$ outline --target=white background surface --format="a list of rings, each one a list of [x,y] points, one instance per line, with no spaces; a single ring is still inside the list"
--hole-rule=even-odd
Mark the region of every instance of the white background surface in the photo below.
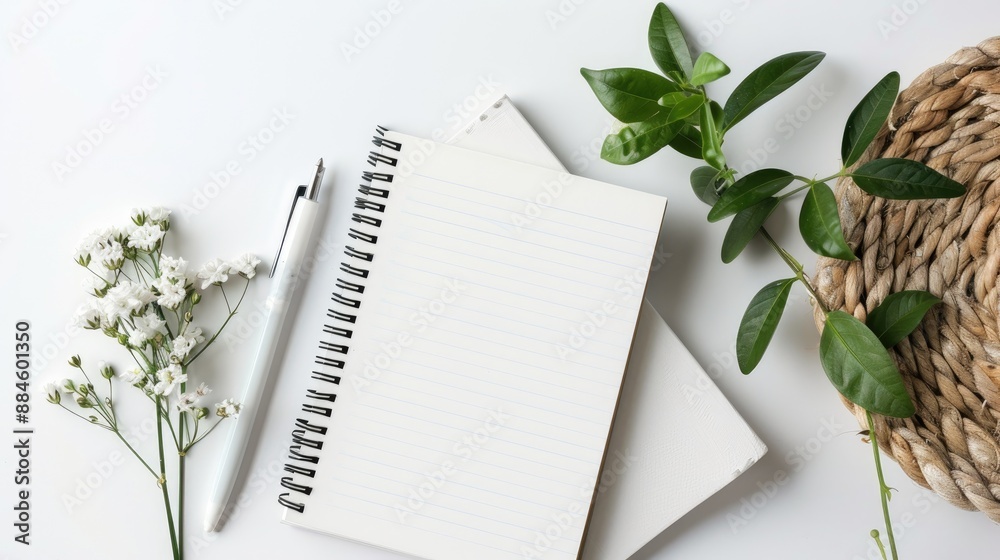
[[[653,277],[648,297],[771,449],[759,464],[653,541],[635,558],[873,558],[868,531],[882,523],[870,452],[819,367],[810,310],[801,292],[795,292],[773,345],[754,375],[742,377],[731,347],[744,306],[761,285],[787,272],[762,245],[728,266],[717,257],[725,226],[708,224],[686,181],[694,162],[666,151],[633,167],[617,167],[596,158],[609,120],[579,74],[579,67],[653,67],[644,38],[654,2],[585,1],[402,3],[384,26],[373,13],[387,9],[387,2],[239,2],[220,13],[221,2],[66,3],[47,18],[39,1],[6,2],[0,10],[0,158],[0,256],[2,260],[0,330],[9,341],[16,318],[31,321],[37,359],[33,387],[68,373],[64,360],[76,352],[92,365],[102,359],[124,364],[120,351],[91,332],[66,336],[68,317],[82,301],[82,270],[70,261],[78,239],[93,228],[126,220],[130,207],[155,204],[174,208],[173,249],[195,263],[252,250],[269,261],[282,230],[290,188],[307,180],[319,155],[329,162],[324,194],[330,213],[319,233],[321,262],[339,243],[373,126],[378,122],[415,135],[450,134],[471,114],[461,106],[506,91],[572,172],[670,197],[663,239],[672,257]],[[993,34],[1000,10],[992,1],[784,2],[754,0],[674,1],[681,24],[735,71],[710,89],[720,100],[756,65],[785,51],[822,49],[829,56],[811,76],[739,125],[727,141],[728,158],[739,168],[765,145],[778,148],[765,162],[809,175],[835,171],[843,121],[860,97],[888,70],[899,69],[904,84],[963,45],[974,44]],[[106,433],[85,425],[33,395],[32,546],[13,543],[13,374],[5,366],[0,391],[2,501],[0,559],[169,558],[157,489],[133,459],[110,465],[122,450]],[[242,487],[243,504],[217,536],[201,534],[203,503],[223,438],[217,436],[196,448],[189,462],[188,558],[326,557],[371,560],[396,556],[279,524],[277,477],[305,377],[288,375],[275,379]],[[892,503],[902,559],[980,556],[1000,545],[1000,529],[980,514],[960,511],[915,486],[890,462],[888,482],[899,489]],[[256,340],[255,307],[268,287],[265,278],[255,283],[228,340],[199,365],[220,398],[237,394]],[[105,118],[111,130],[66,174],[52,169]],[[306,361],[317,334],[313,329],[292,329],[285,365]],[[327,289],[313,282],[303,291],[302,324],[317,325]],[[791,207],[772,218],[773,227],[806,263],[813,260],[796,238]],[[280,131],[252,156],[244,143],[273,124]],[[240,169],[223,188],[207,186],[232,160]],[[14,362],[12,342],[0,344],[0,362]],[[148,411],[129,410],[132,426],[140,426]],[[23,18],[46,22],[32,32]],[[358,38],[366,26],[378,35]],[[138,96],[130,108],[120,96]],[[360,50],[345,57],[345,44]]]

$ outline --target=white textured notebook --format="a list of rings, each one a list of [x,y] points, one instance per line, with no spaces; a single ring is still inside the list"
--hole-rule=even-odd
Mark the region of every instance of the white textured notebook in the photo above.
[[[296,423],[282,497],[286,522],[419,557],[436,560],[578,559],[591,513],[666,202],[664,198],[528,164],[381,130],[352,217],[346,261],[330,279],[333,299],[311,382]]]
[[[625,560],[671,524],[741,474],[764,455],[766,447],[743,420],[662,318],[648,302],[644,302],[599,492],[584,551],[584,560]],[[509,99],[504,95],[448,142],[461,146],[560,170],[565,169]]]

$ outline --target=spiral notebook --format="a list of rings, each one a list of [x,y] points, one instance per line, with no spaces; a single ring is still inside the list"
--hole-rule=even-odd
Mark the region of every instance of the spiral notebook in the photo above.
[[[312,378],[295,426],[281,497],[286,522],[430,560],[507,559],[514,557],[580,558],[666,201],[659,197],[535,166],[379,129],[355,206],[345,254]]]

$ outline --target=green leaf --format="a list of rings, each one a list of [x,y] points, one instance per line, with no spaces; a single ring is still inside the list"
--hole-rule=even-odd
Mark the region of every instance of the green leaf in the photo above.
[[[692,71],[692,61],[686,40],[675,17],[665,4],[660,3],[655,7],[648,30],[648,41],[651,54],[657,66],[665,75],[673,77],[679,83],[685,82],[690,78]]]
[[[872,88],[854,109],[848,119],[842,142],[842,158],[844,167],[848,167],[858,160],[875,137],[888,117],[899,90],[900,78],[898,72],[890,72]]]
[[[759,363],[773,335],[782,315],[791,288],[797,278],[790,278],[773,282],[765,286],[753,297],[744,314],[739,328],[737,340],[737,358],[740,369],[744,374],[750,373]]]
[[[899,200],[909,200],[933,198],[952,198],[965,194],[965,186],[943,175],[920,162],[899,158],[884,158],[870,161],[861,165],[850,175],[858,187],[872,195]]]
[[[694,127],[686,123],[670,142],[669,145],[683,155],[700,160],[702,152],[701,138],[700,132]]]
[[[915,411],[914,405],[907,392],[901,375],[891,357],[873,332],[853,316],[839,310],[827,313],[825,326],[820,340],[820,357],[822,365],[830,381],[847,399],[873,413],[900,418],[912,416]]]
[[[668,122],[682,121],[699,110],[705,101],[704,97],[700,95],[693,95],[678,102],[671,108],[667,117]]]
[[[645,70],[632,68],[618,68],[603,70],[592,70],[581,67],[581,73],[588,83],[601,103],[613,117],[625,123],[639,122],[651,118],[663,109],[656,102],[667,93],[679,91],[679,87],[660,75]]]
[[[709,103],[713,120],[716,126],[716,130],[723,131],[725,122],[724,108],[712,99]]]
[[[725,128],[729,129],[759,107],[785,90],[805,76],[820,63],[825,56],[823,52],[795,52],[779,56],[763,64],[748,75],[735,89],[725,104]]]
[[[928,310],[942,300],[925,291],[911,290],[891,294],[886,297],[883,302],[869,313],[866,323],[885,348],[889,348],[895,345],[912,332],[919,324]]]
[[[758,203],[737,213],[731,222],[722,244],[721,256],[724,263],[730,263],[740,254],[780,203],[776,197],[769,197]]]
[[[688,97],[685,93],[678,91],[665,94],[658,100],[658,104],[663,107],[671,108]]]
[[[664,119],[656,119],[635,123],[627,124],[618,133],[607,135],[601,150],[601,157],[609,162],[622,165],[634,164],[648,157],[668,144],[676,135],[681,126],[681,122],[669,123]]]
[[[726,165],[725,158],[721,148],[721,137],[712,117],[711,104],[702,104],[700,112],[700,124],[702,151],[702,159],[713,167],[720,170],[724,169]]]
[[[769,197],[773,196],[791,183],[793,179],[793,175],[787,171],[778,169],[766,168],[751,173],[741,178],[723,192],[719,200],[708,214],[709,222],[715,222],[755,205]]]
[[[695,193],[698,198],[710,206],[714,205],[719,198],[718,191],[717,193],[719,171],[709,166],[701,166],[694,169],[691,173],[690,178],[690,182]]]
[[[844,237],[835,196],[831,188],[824,183],[816,183],[809,190],[804,198],[799,217],[799,230],[807,246],[819,255],[843,260],[852,261],[857,259]]]
[[[693,75],[691,79],[691,84],[697,86],[706,84],[716,80],[730,73],[730,68],[715,56],[708,52],[703,52],[696,61],[693,68]]]

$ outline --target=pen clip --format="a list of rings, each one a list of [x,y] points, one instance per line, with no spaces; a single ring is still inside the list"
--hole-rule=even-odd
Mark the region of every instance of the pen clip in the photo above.
[[[283,247],[287,236],[288,230],[297,202],[300,198],[305,196],[307,189],[307,185],[298,186],[294,195],[282,239],[275,255],[271,269],[269,273],[269,278],[272,278],[276,270]]]

